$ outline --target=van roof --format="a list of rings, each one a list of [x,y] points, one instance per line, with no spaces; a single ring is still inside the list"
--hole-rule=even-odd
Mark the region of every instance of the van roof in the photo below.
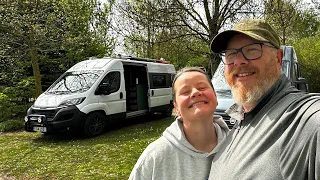
[[[145,62],[143,58],[134,59],[124,58],[115,58],[106,57],[99,59],[85,60],[80,62],[76,64],[67,71],[77,71],[98,70],[106,70],[109,65],[119,61],[127,63],[140,64],[146,64],[149,72],[164,73],[171,73],[171,74],[175,73],[175,69],[173,65],[172,64],[162,63],[161,60],[157,61],[149,61],[151,60],[147,58]]]

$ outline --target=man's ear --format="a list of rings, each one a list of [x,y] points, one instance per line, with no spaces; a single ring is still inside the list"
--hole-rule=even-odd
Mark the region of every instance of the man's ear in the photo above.
[[[281,69],[283,56],[284,55],[283,51],[280,47],[280,49],[278,49],[277,54],[277,59],[280,66]]]

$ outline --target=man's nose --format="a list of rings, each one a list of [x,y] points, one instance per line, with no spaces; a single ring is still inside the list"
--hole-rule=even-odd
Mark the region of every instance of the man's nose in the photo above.
[[[246,60],[246,59],[243,54],[243,53],[239,51],[235,57],[234,58],[234,65],[236,66],[245,65],[243,64],[248,64],[248,60]]]

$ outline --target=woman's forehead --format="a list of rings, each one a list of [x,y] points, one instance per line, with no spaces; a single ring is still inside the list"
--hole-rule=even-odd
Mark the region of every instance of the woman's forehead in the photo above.
[[[198,72],[187,72],[183,74],[179,77],[177,79],[175,83],[175,85],[177,84],[181,85],[184,84],[185,86],[197,84],[202,83],[209,83],[206,77],[207,76],[202,73]]]
[[[196,71],[192,71],[190,72],[185,72],[178,77],[176,81],[176,82],[179,81],[186,81],[190,79],[200,78],[204,77],[202,78],[206,78],[206,76],[202,73]]]

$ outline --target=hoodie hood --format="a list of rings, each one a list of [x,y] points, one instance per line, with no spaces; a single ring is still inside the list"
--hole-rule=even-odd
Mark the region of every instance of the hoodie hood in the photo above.
[[[215,128],[217,134],[218,140],[217,146],[210,152],[203,152],[196,149],[188,142],[185,136],[183,129],[182,120],[181,122],[180,117],[177,117],[175,121],[163,132],[163,137],[165,138],[171,143],[179,149],[184,152],[192,156],[196,157],[200,157],[204,158],[214,154],[217,152],[228,133],[229,129],[227,125],[224,121],[221,116],[214,115],[214,120],[213,125]]]

